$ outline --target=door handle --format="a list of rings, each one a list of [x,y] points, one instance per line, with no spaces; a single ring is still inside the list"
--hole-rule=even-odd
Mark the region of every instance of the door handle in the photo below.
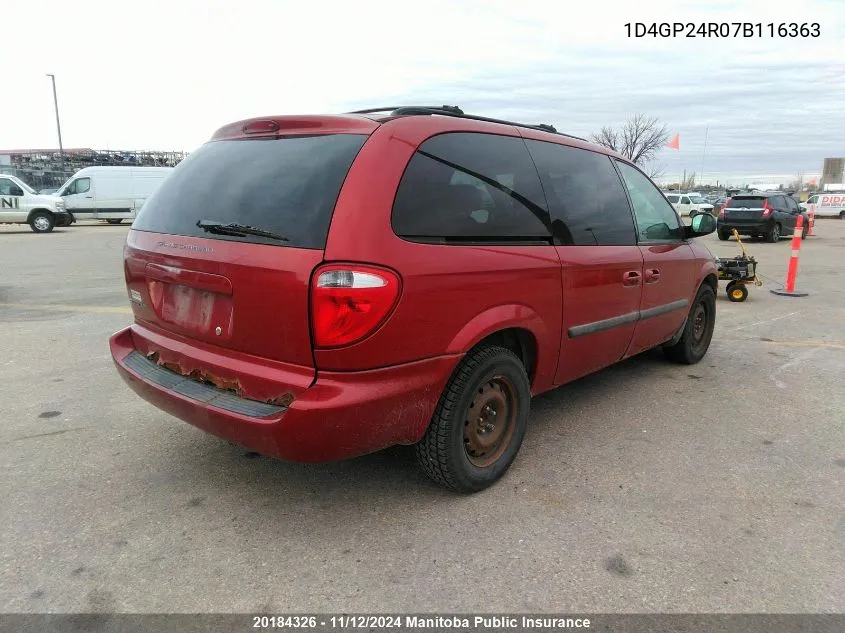
[[[636,286],[640,284],[641,274],[637,271],[629,271],[623,274],[623,286]]]
[[[654,283],[660,281],[660,273],[659,269],[647,269],[645,275],[645,283]]]
[[[93,199],[93,196],[85,196],[86,199]]]

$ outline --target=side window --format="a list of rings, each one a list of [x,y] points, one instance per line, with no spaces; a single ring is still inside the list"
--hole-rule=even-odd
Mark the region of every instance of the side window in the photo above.
[[[636,238],[631,210],[618,175],[609,157],[590,151],[549,142],[528,140],[527,145],[539,172],[549,204],[556,241],[564,245],[636,245]]]
[[[72,187],[76,187],[73,193],[88,193],[91,189],[91,178],[80,178],[73,181]]]
[[[666,196],[668,201],[673,204],[678,204],[679,202],[679,196],[675,195],[670,195]]]
[[[12,181],[12,180],[4,178],[0,178],[0,195],[11,196],[23,196],[24,192],[22,188]]]
[[[685,196],[683,198],[682,196],[680,203],[683,204],[687,205],[691,203],[690,198]]]
[[[536,169],[521,138],[475,133],[448,133],[433,137],[422,144],[411,160],[399,185],[393,207],[392,226],[397,235],[408,238],[466,241],[549,241],[551,236],[548,210]]]
[[[774,209],[784,212],[788,212],[788,207],[785,198],[782,196],[774,196],[769,199]]]
[[[626,185],[633,206],[640,242],[679,240],[683,239],[683,231],[679,217],[671,205],[666,201],[653,183],[637,169],[625,163],[616,161]]]

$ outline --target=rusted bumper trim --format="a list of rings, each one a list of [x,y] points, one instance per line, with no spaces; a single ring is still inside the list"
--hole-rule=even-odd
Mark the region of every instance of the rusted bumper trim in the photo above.
[[[263,418],[275,415],[285,411],[287,407],[269,404],[244,398],[225,390],[186,377],[158,365],[145,357],[137,351],[133,351],[121,361],[124,365],[143,379],[179,394],[187,398],[227,411],[254,418]]]

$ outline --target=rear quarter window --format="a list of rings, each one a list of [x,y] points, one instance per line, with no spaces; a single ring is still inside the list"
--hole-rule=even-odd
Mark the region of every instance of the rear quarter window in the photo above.
[[[316,136],[216,141],[207,143],[179,164],[155,190],[144,205],[133,225],[133,229],[168,234],[316,249],[324,248],[333,211],[341,188],[352,162],[367,139],[366,135],[337,134]],[[208,233],[196,226],[199,220],[244,224],[285,236],[289,240],[283,242],[260,236],[233,236]]]
[[[460,243],[464,242],[549,243],[551,238],[549,214],[538,175],[522,139],[488,134],[455,132],[435,136],[422,144],[409,162],[397,191],[392,212],[392,228],[401,237],[417,241]]]

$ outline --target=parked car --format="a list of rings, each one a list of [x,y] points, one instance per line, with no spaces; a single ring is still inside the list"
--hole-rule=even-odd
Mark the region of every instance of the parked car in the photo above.
[[[47,233],[52,231],[55,226],[67,226],[71,224],[72,218],[65,209],[63,200],[56,196],[39,194],[25,182],[14,176],[6,174],[0,174],[0,224],[28,224],[33,232],[40,233]]]
[[[60,188],[56,195],[63,196],[68,210],[76,220],[85,219],[96,219],[105,220],[112,224],[117,224],[126,219],[133,219],[146,200],[174,169],[163,167],[143,167],[101,166],[81,169]]]
[[[737,195],[730,198],[718,214],[717,223],[717,233],[720,240],[728,240],[734,228],[741,235],[764,238],[770,242],[777,242],[783,235],[792,235],[799,215],[804,215],[802,237],[807,235],[809,218],[806,212],[802,212],[797,203],[792,197],[779,192],[756,193]]]
[[[702,198],[685,194],[670,194],[665,197],[678,212],[682,216],[694,217],[699,214],[704,213],[712,216],[713,209],[713,205],[706,202]]]
[[[687,227],[649,178],[622,156],[546,126],[529,126],[468,115],[453,107],[253,119],[227,125],[179,165],[142,208],[126,239],[123,268],[135,323],[110,337],[110,349],[119,374],[136,393],[165,411],[211,433],[266,455],[304,462],[340,460],[400,444],[413,444],[420,465],[433,480],[462,492],[481,490],[502,476],[516,456],[527,428],[531,397],[649,349],[661,346],[669,360],[690,364],[700,361],[709,347],[715,321],[716,267],[711,253],[693,237],[715,231],[715,218],[701,214]]]
[[[807,212],[809,204],[814,204],[814,216],[825,217],[836,217],[845,220],[845,194],[814,194],[804,203],[798,204],[802,211]]]

